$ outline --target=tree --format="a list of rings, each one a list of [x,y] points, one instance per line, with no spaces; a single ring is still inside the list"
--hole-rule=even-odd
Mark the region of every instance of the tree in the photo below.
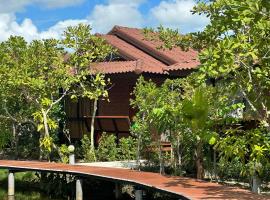
[[[159,91],[157,86],[152,81],[146,82],[143,77],[140,77],[133,92],[136,98],[131,101],[131,105],[139,111],[136,114],[135,123],[132,128],[132,132],[137,136],[138,140],[137,145],[138,145],[137,160],[138,162],[140,157],[139,153],[142,149],[142,145],[147,146],[153,145],[153,140],[156,146],[158,146],[159,150],[160,173],[164,173],[164,166],[161,148],[161,141],[160,141],[162,133],[160,127],[156,127],[157,122],[153,114],[154,109],[156,108],[158,103],[157,99]]]
[[[176,154],[172,155],[172,163],[178,160],[178,166],[181,171],[183,148],[186,148],[185,143],[193,141],[191,138],[196,138],[196,149],[195,153],[197,170],[197,178],[204,178],[203,167],[203,144],[211,140],[215,140],[215,135],[210,130],[212,123],[209,122],[212,116],[212,107],[210,105],[212,92],[212,88],[200,87],[192,84],[194,78],[190,78],[171,80],[166,80],[161,86],[157,86],[151,81],[146,81],[142,78],[140,78],[134,90],[135,98],[132,102],[132,104],[138,111],[136,118],[136,132],[143,135],[136,135],[140,138],[148,139],[145,141],[156,141],[159,153],[160,173],[164,173],[164,157],[161,142],[163,140],[169,140],[172,146],[172,152],[176,152]],[[188,133],[189,137],[185,137]]]
[[[65,97],[70,96],[73,98],[80,97],[87,97],[96,101],[100,97],[107,97],[106,82],[103,75],[97,74],[90,69],[91,63],[97,61],[104,59],[113,49],[102,40],[91,34],[89,26],[80,24],[76,27],[69,27],[64,34],[64,39],[60,41],[54,39],[44,40],[35,40],[28,43],[21,37],[12,37],[7,41],[1,43],[0,58],[0,71],[1,69],[0,79],[3,84],[0,87],[1,93],[0,98],[2,107],[0,117],[6,120],[0,123],[11,123],[13,127],[21,126],[25,124],[31,124],[41,133],[40,137],[41,157],[43,154],[48,158],[53,148],[58,149],[55,143],[54,133],[56,133],[60,118],[61,108],[60,104]],[[72,51],[68,60],[64,60],[64,55],[65,49]],[[64,92],[59,93],[60,89]],[[93,139],[91,144],[93,146]]]
[[[228,80],[226,84],[239,94],[239,96],[245,100],[245,109],[243,119],[252,119],[259,122],[258,128],[250,132],[255,132],[262,131],[262,134],[258,134],[262,141],[266,140],[267,135],[270,131],[269,119],[270,100],[269,96],[270,76],[270,60],[269,53],[270,41],[269,37],[270,25],[269,19],[270,15],[270,2],[266,0],[246,0],[242,1],[232,0],[217,0],[208,4],[201,2],[193,9],[197,13],[204,13],[210,17],[210,24],[198,36],[207,46],[200,56],[201,65],[200,70],[204,78],[213,78],[217,79],[221,77]],[[248,154],[248,164],[251,160],[255,163],[263,164],[257,156],[253,157],[251,149],[261,149],[268,148],[261,144],[254,144],[251,140],[246,140],[250,149],[245,149]],[[255,192],[259,192],[258,187],[252,189]],[[224,142],[232,137],[225,137]],[[250,173],[255,175],[254,179],[256,179],[256,173]],[[251,167],[256,168],[257,164]],[[239,141],[243,138],[238,137]],[[254,171],[253,172],[259,171],[259,169]]]
[[[1,43],[0,63],[1,69],[1,79],[2,83],[1,90],[2,113],[2,117],[12,123],[12,129],[15,136],[19,127],[29,124],[36,127],[42,133],[40,138],[41,146],[46,143],[41,142],[49,137],[49,129],[53,130],[57,127],[57,123],[53,119],[48,117],[54,106],[63,98],[59,96],[59,88],[66,88],[66,80],[70,76],[67,72],[67,69],[61,64],[62,56],[62,49],[58,47],[58,41],[53,39],[45,40],[41,41],[35,40],[28,44],[25,41],[22,37],[12,37],[8,41]],[[46,150],[50,151],[50,144]]]
[[[106,80],[104,75],[98,73],[91,68],[91,63],[96,62],[104,61],[108,56],[110,54],[114,53],[115,51],[111,46],[106,43],[104,39],[91,34],[91,29],[89,25],[80,24],[76,27],[68,27],[64,34],[64,38],[62,41],[63,46],[70,50],[69,57],[66,62],[66,66],[72,66],[74,71],[75,79],[73,86],[73,95],[70,95],[72,99],[80,97],[89,99],[93,101],[93,109],[91,123],[90,139],[92,155],[93,155],[93,160],[96,160],[95,156],[94,145],[94,122],[97,109],[97,101],[108,98],[107,84],[109,84],[109,80]]]
[[[204,178],[203,159],[203,138],[202,138],[206,131],[207,127],[206,125],[208,117],[209,103],[207,97],[204,92],[205,92],[202,87],[200,88],[195,89],[194,94],[190,100],[186,99],[183,104],[183,110],[185,117],[189,120],[191,128],[192,128],[192,133],[196,135],[196,141],[197,139],[196,145],[195,154],[197,173],[197,178],[200,179]]]
[[[225,86],[231,91],[226,98],[228,107],[230,105],[236,109],[240,107],[243,111],[243,115],[240,120],[253,120],[258,122],[255,129],[250,132],[257,132],[261,130],[262,134],[258,134],[262,141],[267,140],[267,136],[270,131],[270,124],[269,112],[270,104],[269,91],[270,81],[269,77],[270,69],[270,63],[269,48],[270,43],[269,38],[270,24],[269,20],[270,14],[270,2],[267,0],[245,0],[241,1],[235,0],[217,0],[208,2],[200,1],[194,9],[192,13],[199,14],[204,14],[209,17],[210,22],[202,32],[195,33],[180,37],[173,37],[178,42],[173,42],[173,45],[178,45],[182,47],[192,47],[197,49],[201,52],[199,56],[201,64],[199,70],[200,82],[211,79],[216,83],[222,80]],[[245,154],[248,155],[245,162],[250,163],[251,159],[256,163],[260,163],[256,156],[252,158],[252,149],[265,149],[263,144],[255,146],[250,140],[244,140],[248,143]],[[221,145],[225,141],[228,145],[243,140],[243,137],[231,137],[231,134],[221,138]],[[250,173],[256,180],[259,169],[258,170],[249,170],[257,173]],[[171,30],[163,29],[163,34],[167,35],[166,30],[171,34]],[[252,169],[261,164],[252,165]],[[258,192],[258,186],[252,190]],[[227,113],[224,117],[231,118]]]

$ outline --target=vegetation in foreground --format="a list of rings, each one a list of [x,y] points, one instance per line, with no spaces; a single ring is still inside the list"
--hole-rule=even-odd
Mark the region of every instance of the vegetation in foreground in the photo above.
[[[211,21],[202,32],[181,35],[176,31],[160,27],[158,30],[159,34],[149,34],[152,30],[145,30],[151,39],[163,40],[165,48],[174,48],[178,47],[184,49],[193,48],[199,51],[200,65],[197,72],[182,80],[168,81],[160,88],[143,80],[138,83],[135,91],[136,99],[133,104],[140,110],[137,117],[138,124],[136,134],[149,133],[149,124],[155,127],[159,136],[165,133],[178,152],[175,158],[178,163],[178,170],[185,164],[183,158],[180,153],[186,149],[190,151],[190,147],[184,147],[178,145],[186,145],[193,137],[192,149],[197,178],[203,178],[208,161],[215,163],[223,168],[227,166],[237,166],[238,174],[250,180],[253,192],[259,193],[261,181],[269,182],[266,177],[269,170],[270,128],[270,100],[269,96],[270,80],[269,34],[270,30],[270,2],[266,0],[217,0],[207,2],[201,1],[194,7],[193,12],[197,14],[206,14]],[[160,151],[159,155],[161,172],[164,162]],[[214,171],[218,167],[212,164]],[[157,137],[158,144],[161,138]]]
[[[147,167],[154,170],[158,165],[160,173],[170,173],[184,175],[193,175],[198,178],[229,179],[250,182],[253,192],[259,193],[261,183],[269,183],[270,153],[270,99],[269,95],[270,81],[270,37],[270,2],[266,0],[216,0],[205,3],[201,1],[194,9],[194,13],[207,15],[211,23],[201,32],[181,35],[176,31],[160,27],[152,39],[163,40],[165,48],[198,49],[201,64],[197,71],[186,78],[166,81],[159,87],[152,82],[140,78],[134,90],[135,99],[130,102],[138,111],[131,130],[135,141],[128,139],[119,148],[114,144],[112,135],[104,137],[98,149],[94,149],[93,130],[93,120],[89,139],[85,137],[82,142],[82,158],[89,161],[124,159],[145,158],[149,161]],[[106,60],[109,54],[115,52],[112,48],[91,34],[88,26],[81,25],[67,29],[62,40],[53,40],[34,41],[28,44],[22,37],[11,37],[8,41],[0,43],[0,119],[0,146],[3,156],[11,155],[15,157],[55,159],[67,163],[67,146],[61,145],[57,138],[60,123],[68,144],[69,142],[68,131],[65,127],[65,119],[62,103],[65,98],[88,98],[94,101],[93,117],[95,113],[97,100],[108,99],[107,87],[108,83],[103,74],[94,75],[87,69],[92,62]],[[164,138],[172,144],[171,152],[163,152],[161,143]],[[70,56],[67,60],[63,58],[66,49],[70,49]],[[59,98],[59,88],[63,88]]]

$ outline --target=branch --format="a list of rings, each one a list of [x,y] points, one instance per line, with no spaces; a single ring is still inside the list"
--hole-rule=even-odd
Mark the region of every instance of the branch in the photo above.
[[[48,114],[51,109],[52,109],[54,105],[58,104],[66,95],[68,90],[66,90],[61,96],[60,98],[59,98],[51,104],[49,108],[47,109],[45,113]]]
[[[0,115],[0,118],[3,119],[9,119],[11,118],[3,115]]]
[[[246,93],[243,89],[241,85],[240,84],[240,89],[242,94],[247,102],[250,106],[252,110],[256,113],[257,113],[258,116],[262,117],[259,111],[258,110],[249,99]]]
[[[19,121],[14,117],[10,114],[6,106],[6,103],[5,105],[4,103],[3,108],[8,116],[8,118],[16,122],[17,123],[19,123]]]

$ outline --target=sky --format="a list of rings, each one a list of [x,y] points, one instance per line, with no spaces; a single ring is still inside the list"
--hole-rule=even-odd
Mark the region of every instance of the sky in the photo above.
[[[184,33],[202,30],[209,21],[205,16],[199,15],[192,15],[190,11],[195,4],[196,0],[0,0],[0,41],[4,41],[11,35],[17,35],[24,36],[28,42],[34,39],[60,38],[64,29],[69,26],[74,26],[79,23],[91,24],[93,33],[106,33],[111,30],[114,25],[140,28],[149,27],[156,27],[160,25],[171,28],[180,30],[180,32]]]

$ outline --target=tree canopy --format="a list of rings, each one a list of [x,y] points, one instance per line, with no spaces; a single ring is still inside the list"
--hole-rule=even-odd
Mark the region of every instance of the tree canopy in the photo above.
[[[111,46],[107,45],[104,40],[95,36],[90,33],[90,26],[80,24],[75,27],[68,27],[61,40],[52,39],[44,40],[34,40],[28,44],[22,37],[12,36],[6,41],[0,44],[0,78],[1,82],[0,91],[0,107],[1,126],[8,128],[11,132],[13,126],[15,127],[13,135],[17,135],[16,131],[22,126],[26,124],[34,126],[40,134],[40,142],[41,150],[44,150],[47,155],[51,152],[56,138],[51,136],[56,134],[63,111],[61,104],[64,99],[68,97],[74,98],[85,97],[90,99],[107,98],[106,83],[104,76],[91,71],[91,63],[103,60],[114,51]]]

